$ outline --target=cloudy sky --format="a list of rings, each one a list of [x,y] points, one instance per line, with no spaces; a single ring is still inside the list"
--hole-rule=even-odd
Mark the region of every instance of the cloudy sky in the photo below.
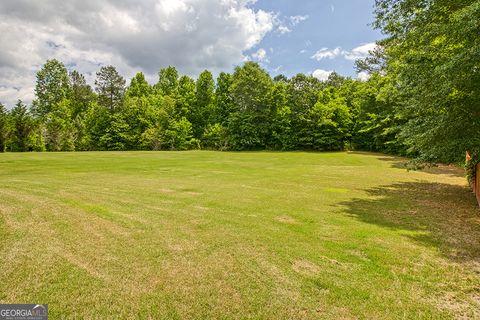
[[[155,82],[158,69],[173,64],[181,73],[196,77],[204,68],[216,73],[220,71],[232,71],[233,67],[247,60],[257,61],[274,76],[281,73],[290,76],[300,72],[309,73],[323,80],[333,70],[345,75],[357,77],[353,67],[354,60],[363,57],[374,46],[373,42],[381,38],[381,34],[371,29],[373,0],[152,0],[0,0],[0,101],[10,108],[19,98],[30,104],[34,96],[35,73],[47,59],[56,58],[64,62],[69,70],[77,69],[84,74],[91,84],[100,66],[112,64],[128,79],[138,71],[143,71],[151,82]]]

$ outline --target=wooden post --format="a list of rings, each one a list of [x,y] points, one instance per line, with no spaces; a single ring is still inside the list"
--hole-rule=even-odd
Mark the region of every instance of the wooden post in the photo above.
[[[477,181],[478,181],[477,177],[475,177],[475,181],[473,182],[471,186],[474,193],[477,194],[476,189],[477,191]],[[471,153],[468,149],[466,152],[466,156],[465,160],[467,164],[472,158]]]

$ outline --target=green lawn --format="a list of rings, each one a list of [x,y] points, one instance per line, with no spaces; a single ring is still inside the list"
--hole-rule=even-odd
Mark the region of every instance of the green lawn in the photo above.
[[[480,318],[480,212],[460,170],[448,167],[421,172],[407,172],[402,166],[402,159],[367,153],[238,153],[194,151],[190,152],[129,152],[0,154],[0,303],[49,303],[50,318],[113,318],[174,319],[405,319]]]

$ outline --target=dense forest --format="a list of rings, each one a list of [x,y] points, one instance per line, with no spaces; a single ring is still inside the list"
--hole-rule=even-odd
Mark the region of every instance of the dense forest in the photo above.
[[[28,108],[21,100],[9,111],[0,104],[0,151],[145,150],[174,150],[199,149],[230,150],[330,150],[358,149],[407,155],[425,162],[457,162],[462,160],[465,151],[480,152],[480,1],[447,0],[377,0],[375,10],[376,19],[374,25],[386,35],[367,58],[356,62],[358,71],[369,72],[368,81],[355,80],[332,73],[327,81],[320,81],[309,75],[299,74],[290,78],[280,75],[273,78],[255,62],[248,62],[236,68],[232,74],[222,73],[216,78],[206,69],[196,80],[178,73],[172,66],[159,70],[157,83],[149,84],[142,73],[136,74],[128,84],[113,66],[104,66],[97,73],[94,88],[87,84],[84,77],[76,71],[68,72],[62,62],[54,59],[47,61],[38,73],[35,90],[36,98]]]
[[[384,129],[390,128],[395,121],[386,110],[393,104],[382,91],[387,88],[383,76],[373,75],[367,83],[332,74],[327,81],[322,82],[311,76],[299,74],[289,79],[283,76],[273,78],[256,63],[248,62],[237,68],[233,74],[221,73],[215,81],[211,72],[206,70],[195,80],[187,76],[179,76],[175,67],[160,69],[158,83],[149,85],[142,73],[135,74],[127,87],[125,80],[113,66],[103,66],[97,74],[94,91],[85,81],[84,77],[76,71],[69,72],[59,60],[49,60],[37,74],[36,97],[29,109],[21,101],[8,113],[2,110],[2,144],[7,151],[44,151],[103,150],[184,150],[197,148],[223,150],[342,150],[346,148],[356,148],[394,152],[401,152],[401,147],[393,141],[395,134]]]

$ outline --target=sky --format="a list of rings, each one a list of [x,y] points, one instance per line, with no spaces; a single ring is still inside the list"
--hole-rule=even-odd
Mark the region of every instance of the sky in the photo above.
[[[84,74],[88,82],[93,85],[96,73],[101,66],[114,65],[125,78],[129,79],[137,72],[142,71],[151,83],[156,83],[159,68],[171,65],[176,66],[180,73],[195,77],[206,68],[216,75],[221,71],[232,72],[234,67],[246,61],[256,61],[273,76],[283,74],[289,77],[298,73],[310,74],[324,81],[332,70],[349,77],[365,79],[365,74],[356,75],[354,61],[367,55],[382,35],[371,27],[374,0],[102,0],[44,0],[40,1],[24,0],[1,0],[0,5],[0,101],[10,109],[19,98],[29,105],[34,98],[35,74],[48,59],[56,58],[62,61],[70,72],[75,69]]]

